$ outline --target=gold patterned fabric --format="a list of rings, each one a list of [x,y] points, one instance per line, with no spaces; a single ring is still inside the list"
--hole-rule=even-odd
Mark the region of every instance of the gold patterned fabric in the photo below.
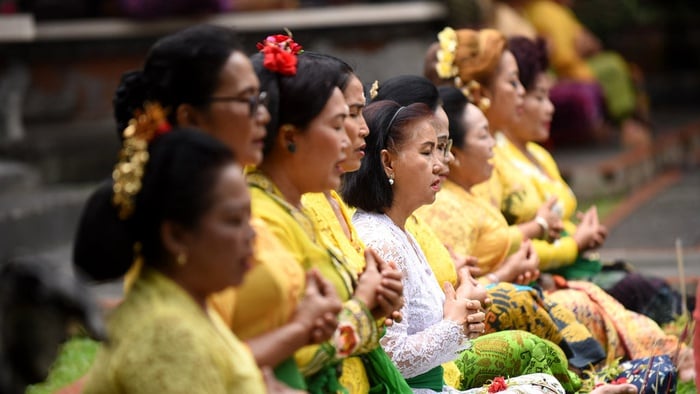
[[[234,392],[265,393],[266,389],[261,374],[249,349],[232,334],[215,313],[207,313],[181,288],[165,276],[150,268],[144,268],[122,304],[110,315],[108,325],[109,341],[102,344],[88,377],[84,390],[87,394],[102,393],[230,393]]]
[[[672,355],[678,347],[679,342],[676,336],[666,334],[655,322],[646,316],[630,311],[600,288],[594,284],[582,281],[567,281],[567,288],[551,292],[547,297],[574,312],[578,320],[586,323],[596,338],[606,348],[608,364],[618,357],[635,359],[664,354]]]

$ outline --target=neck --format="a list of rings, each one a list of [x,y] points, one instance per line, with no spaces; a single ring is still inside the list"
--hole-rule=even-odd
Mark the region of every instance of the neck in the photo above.
[[[518,138],[513,133],[508,130],[503,130],[502,132],[515,147],[523,153],[527,152],[526,146],[528,141]]]
[[[296,208],[301,208],[301,197],[303,193],[292,180],[294,176],[285,169],[286,167],[278,163],[270,162],[264,162],[258,167],[272,182],[279,190],[282,194],[285,200]]]
[[[469,177],[463,176],[462,169],[452,166],[450,172],[448,176],[448,180],[454,183],[462,188],[468,192],[475,184],[467,179]]]
[[[392,221],[395,225],[399,227],[400,229],[405,230],[405,224],[407,220],[413,213],[418,207],[408,207],[403,204],[399,203],[395,198],[391,206],[385,213]]]
[[[208,293],[199,291],[192,285],[188,279],[192,277],[192,276],[188,274],[181,268],[177,268],[173,266],[174,263],[158,269],[161,273],[169,278],[184,290],[188,294],[192,297],[196,304],[200,306],[203,310],[207,311],[207,303]]]

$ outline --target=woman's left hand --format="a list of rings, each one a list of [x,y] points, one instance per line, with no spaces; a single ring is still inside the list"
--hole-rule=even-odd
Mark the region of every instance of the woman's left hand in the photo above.
[[[401,322],[402,316],[400,311],[404,304],[403,291],[402,274],[398,269],[394,262],[385,262],[373,249],[369,249],[365,252],[372,254],[382,278],[379,286],[377,290],[377,305],[376,312],[381,315],[374,317],[386,317],[385,321],[385,325],[390,326],[395,322]]]

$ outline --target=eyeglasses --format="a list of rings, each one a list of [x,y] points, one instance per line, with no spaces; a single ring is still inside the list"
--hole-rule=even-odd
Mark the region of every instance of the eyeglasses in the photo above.
[[[228,96],[220,97],[211,97],[209,101],[218,102],[228,102],[230,101],[244,103],[248,103],[249,107],[249,116],[254,117],[257,113],[260,106],[261,105],[267,108],[269,102],[268,97],[266,92],[261,92],[257,95],[253,95],[247,98],[243,97],[232,97]]]
[[[449,157],[450,152],[453,145],[453,140],[450,138],[448,138],[444,145],[442,143],[438,143],[437,150],[441,152],[443,156],[443,160],[445,160],[446,161]]]

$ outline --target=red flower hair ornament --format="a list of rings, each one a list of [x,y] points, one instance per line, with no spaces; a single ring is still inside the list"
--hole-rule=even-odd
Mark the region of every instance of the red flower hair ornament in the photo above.
[[[258,50],[264,54],[263,66],[269,70],[276,73],[287,76],[292,76],[296,74],[297,68],[297,55],[303,52],[302,46],[293,41],[291,33],[287,31],[288,35],[284,35],[280,34],[268,36],[264,41],[257,43]]]

